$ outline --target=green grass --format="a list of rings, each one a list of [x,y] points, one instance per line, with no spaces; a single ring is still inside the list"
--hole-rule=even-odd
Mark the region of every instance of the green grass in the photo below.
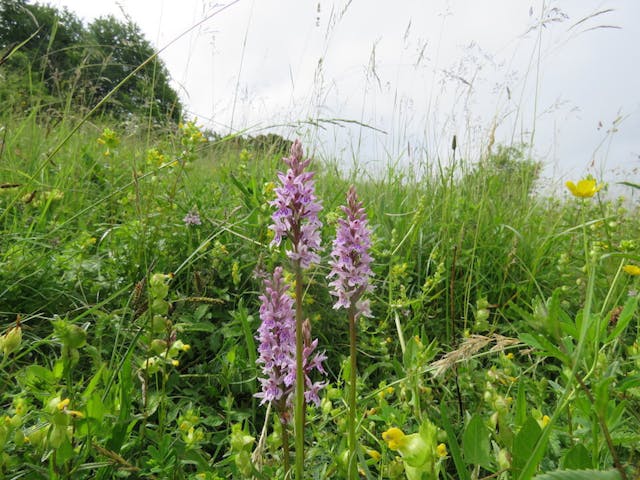
[[[107,117],[90,118],[69,136],[81,120],[68,113],[57,119],[34,98],[33,107],[1,117],[0,196],[0,316],[3,352],[1,364],[0,478],[243,478],[284,478],[280,426],[257,402],[256,334],[262,274],[284,262],[283,251],[269,247],[273,189],[284,153],[272,146],[244,148],[238,138],[226,137],[205,143],[194,125],[150,131],[144,120],[123,127]],[[634,479],[640,459],[640,332],[637,309],[638,278],[623,271],[623,266],[640,264],[638,209],[601,196],[579,200],[567,194],[548,199],[534,193],[539,166],[513,145],[451,163],[423,158],[426,174],[419,178],[393,166],[380,174],[341,175],[331,159],[315,158],[317,194],[323,203],[323,263],[310,272],[303,307],[327,356],[328,383],[321,406],[308,408],[305,469],[309,478],[346,478],[348,345],[347,321],[327,291],[328,258],[341,204],[350,183],[354,183],[373,227],[375,290],[371,298],[374,317],[360,320],[358,335],[358,467],[365,478],[414,478],[416,468],[435,478],[529,478],[537,472],[583,469],[613,470]],[[390,451],[381,435],[393,426],[423,439],[416,459],[403,450]],[[201,225],[187,226],[182,219],[190,212],[200,214]],[[23,338],[16,342],[16,325]]]

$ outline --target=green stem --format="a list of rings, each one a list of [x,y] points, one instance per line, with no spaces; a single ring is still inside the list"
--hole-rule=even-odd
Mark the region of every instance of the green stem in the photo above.
[[[348,427],[348,440],[349,448],[348,473],[349,479],[354,480],[358,479],[356,455],[356,389],[357,373],[356,350],[356,341],[357,337],[355,316],[356,310],[354,302],[352,302],[348,311],[350,339],[350,382],[348,404],[349,402]]]
[[[282,435],[283,453],[284,457],[284,471],[285,473],[284,478],[286,479],[290,478],[290,458],[289,437],[287,425],[283,420],[282,422],[282,417],[280,417],[281,421]]]
[[[303,480],[304,470],[304,432],[305,418],[304,390],[305,386],[304,382],[303,347],[303,314],[302,307],[303,285],[303,275],[299,259],[294,264],[296,283],[295,289],[296,293],[296,377],[295,400],[295,450],[296,480]]]

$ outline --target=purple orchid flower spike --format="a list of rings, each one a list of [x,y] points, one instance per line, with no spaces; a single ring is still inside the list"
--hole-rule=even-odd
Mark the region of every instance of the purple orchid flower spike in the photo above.
[[[291,250],[287,250],[288,257],[294,261],[299,261],[302,268],[307,270],[311,265],[319,263],[320,259],[318,253],[321,249],[319,231],[322,225],[318,217],[322,207],[315,194],[314,179],[314,173],[305,171],[310,163],[310,159],[303,160],[303,150],[300,141],[296,139],[291,148],[290,157],[282,159],[289,167],[286,173],[279,172],[278,177],[282,186],[275,189],[276,197],[270,204],[277,208],[272,217],[274,224],[270,227],[274,232],[274,237],[271,244],[277,246],[286,238],[290,238],[292,246]]]
[[[331,294],[337,297],[337,302],[333,305],[335,309],[343,308],[347,309],[355,308],[355,319],[361,315],[371,316],[369,300],[362,298],[364,294],[373,290],[370,280],[373,274],[370,266],[372,261],[369,251],[371,244],[371,236],[366,213],[362,205],[358,200],[355,189],[352,185],[347,195],[347,205],[342,207],[346,217],[338,220],[339,224],[336,237],[333,243],[332,259],[329,263],[332,268],[328,276],[335,279],[328,284],[332,288]]]

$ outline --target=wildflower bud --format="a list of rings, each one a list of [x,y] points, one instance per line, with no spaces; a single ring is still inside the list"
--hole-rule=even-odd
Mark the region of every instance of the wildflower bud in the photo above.
[[[321,410],[324,415],[330,415],[332,408],[333,410],[333,406],[330,400],[326,397],[324,397],[321,401]]]
[[[161,298],[155,298],[151,304],[150,308],[151,314],[162,315],[166,315],[169,311],[169,303]]]
[[[158,355],[166,351],[167,346],[167,342],[165,340],[159,339],[155,339],[151,342],[150,349],[151,351]]]
[[[172,325],[168,319],[161,315],[154,315],[152,321],[152,333],[157,334],[166,333],[167,329]]]
[[[62,425],[57,425],[52,425],[50,433],[48,437],[49,446],[54,449],[58,449],[68,437],[68,430],[66,426]]]
[[[368,456],[372,458],[375,462],[378,462],[381,458],[381,454],[377,450],[371,449],[367,449],[365,450]]]
[[[241,424],[234,424],[232,427],[232,431],[230,440],[230,444],[233,451],[239,451],[245,449],[250,446],[254,442],[255,438],[248,434],[243,431]]]
[[[77,325],[69,325],[67,331],[67,335],[64,340],[67,346],[74,349],[80,348],[86,344],[87,332],[81,327]]]
[[[402,455],[403,459],[408,466],[415,467],[419,467],[424,465],[429,459],[430,448],[420,434],[417,433],[405,436],[402,447],[398,449]]]
[[[25,442],[25,436],[22,430],[20,429],[16,429],[18,430],[15,430],[13,439],[14,443],[17,447],[21,447]]]
[[[168,283],[174,275],[170,274],[166,274],[156,273],[151,276],[149,283],[149,292],[151,296],[155,299],[163,299],[167,297],[169,288]]]
[[[497,459],[500,470],[506,470],[510,469],[511,465],[510,455],[508,451],[505,449],[501,449],[498,454]]]
[[[7,356],[12,353],[16,351],[20,347],[22,340],[22,330],[20,326],[15,326],[6,334],[2,336],[2,349],[5,356]]]
[[[10,416],[9,424],[14,428],[19,428],[22,424],[22,416],[18,414],[16,414],[11,417]]]

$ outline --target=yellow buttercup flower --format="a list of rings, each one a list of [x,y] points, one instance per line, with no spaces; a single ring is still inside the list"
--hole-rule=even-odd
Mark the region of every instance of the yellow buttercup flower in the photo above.
[[[392,427],[383,433],[382,436],[383,439],[391,450],[397,450],[401,448],[404,444],[405,435],[398,427]]]
[[[577,184],[571,181],[567,181],[566,185],[569,190],[575,197],[584,198],[588,198],[592,197],[599,191],[603,188],[604,184],[597,184],[596,180],[588,176],[587,178],[579,180]]]
[[[438,457],[442,458],[447,456],[448,452],[447,451],[446,445],[444,443],[440,443],[436,448],[436,452],[438,456]]]
[[[631,264],[629,264],[622,267],[623,271],[628,274],[634,276],[640,276],[640,266]]]

